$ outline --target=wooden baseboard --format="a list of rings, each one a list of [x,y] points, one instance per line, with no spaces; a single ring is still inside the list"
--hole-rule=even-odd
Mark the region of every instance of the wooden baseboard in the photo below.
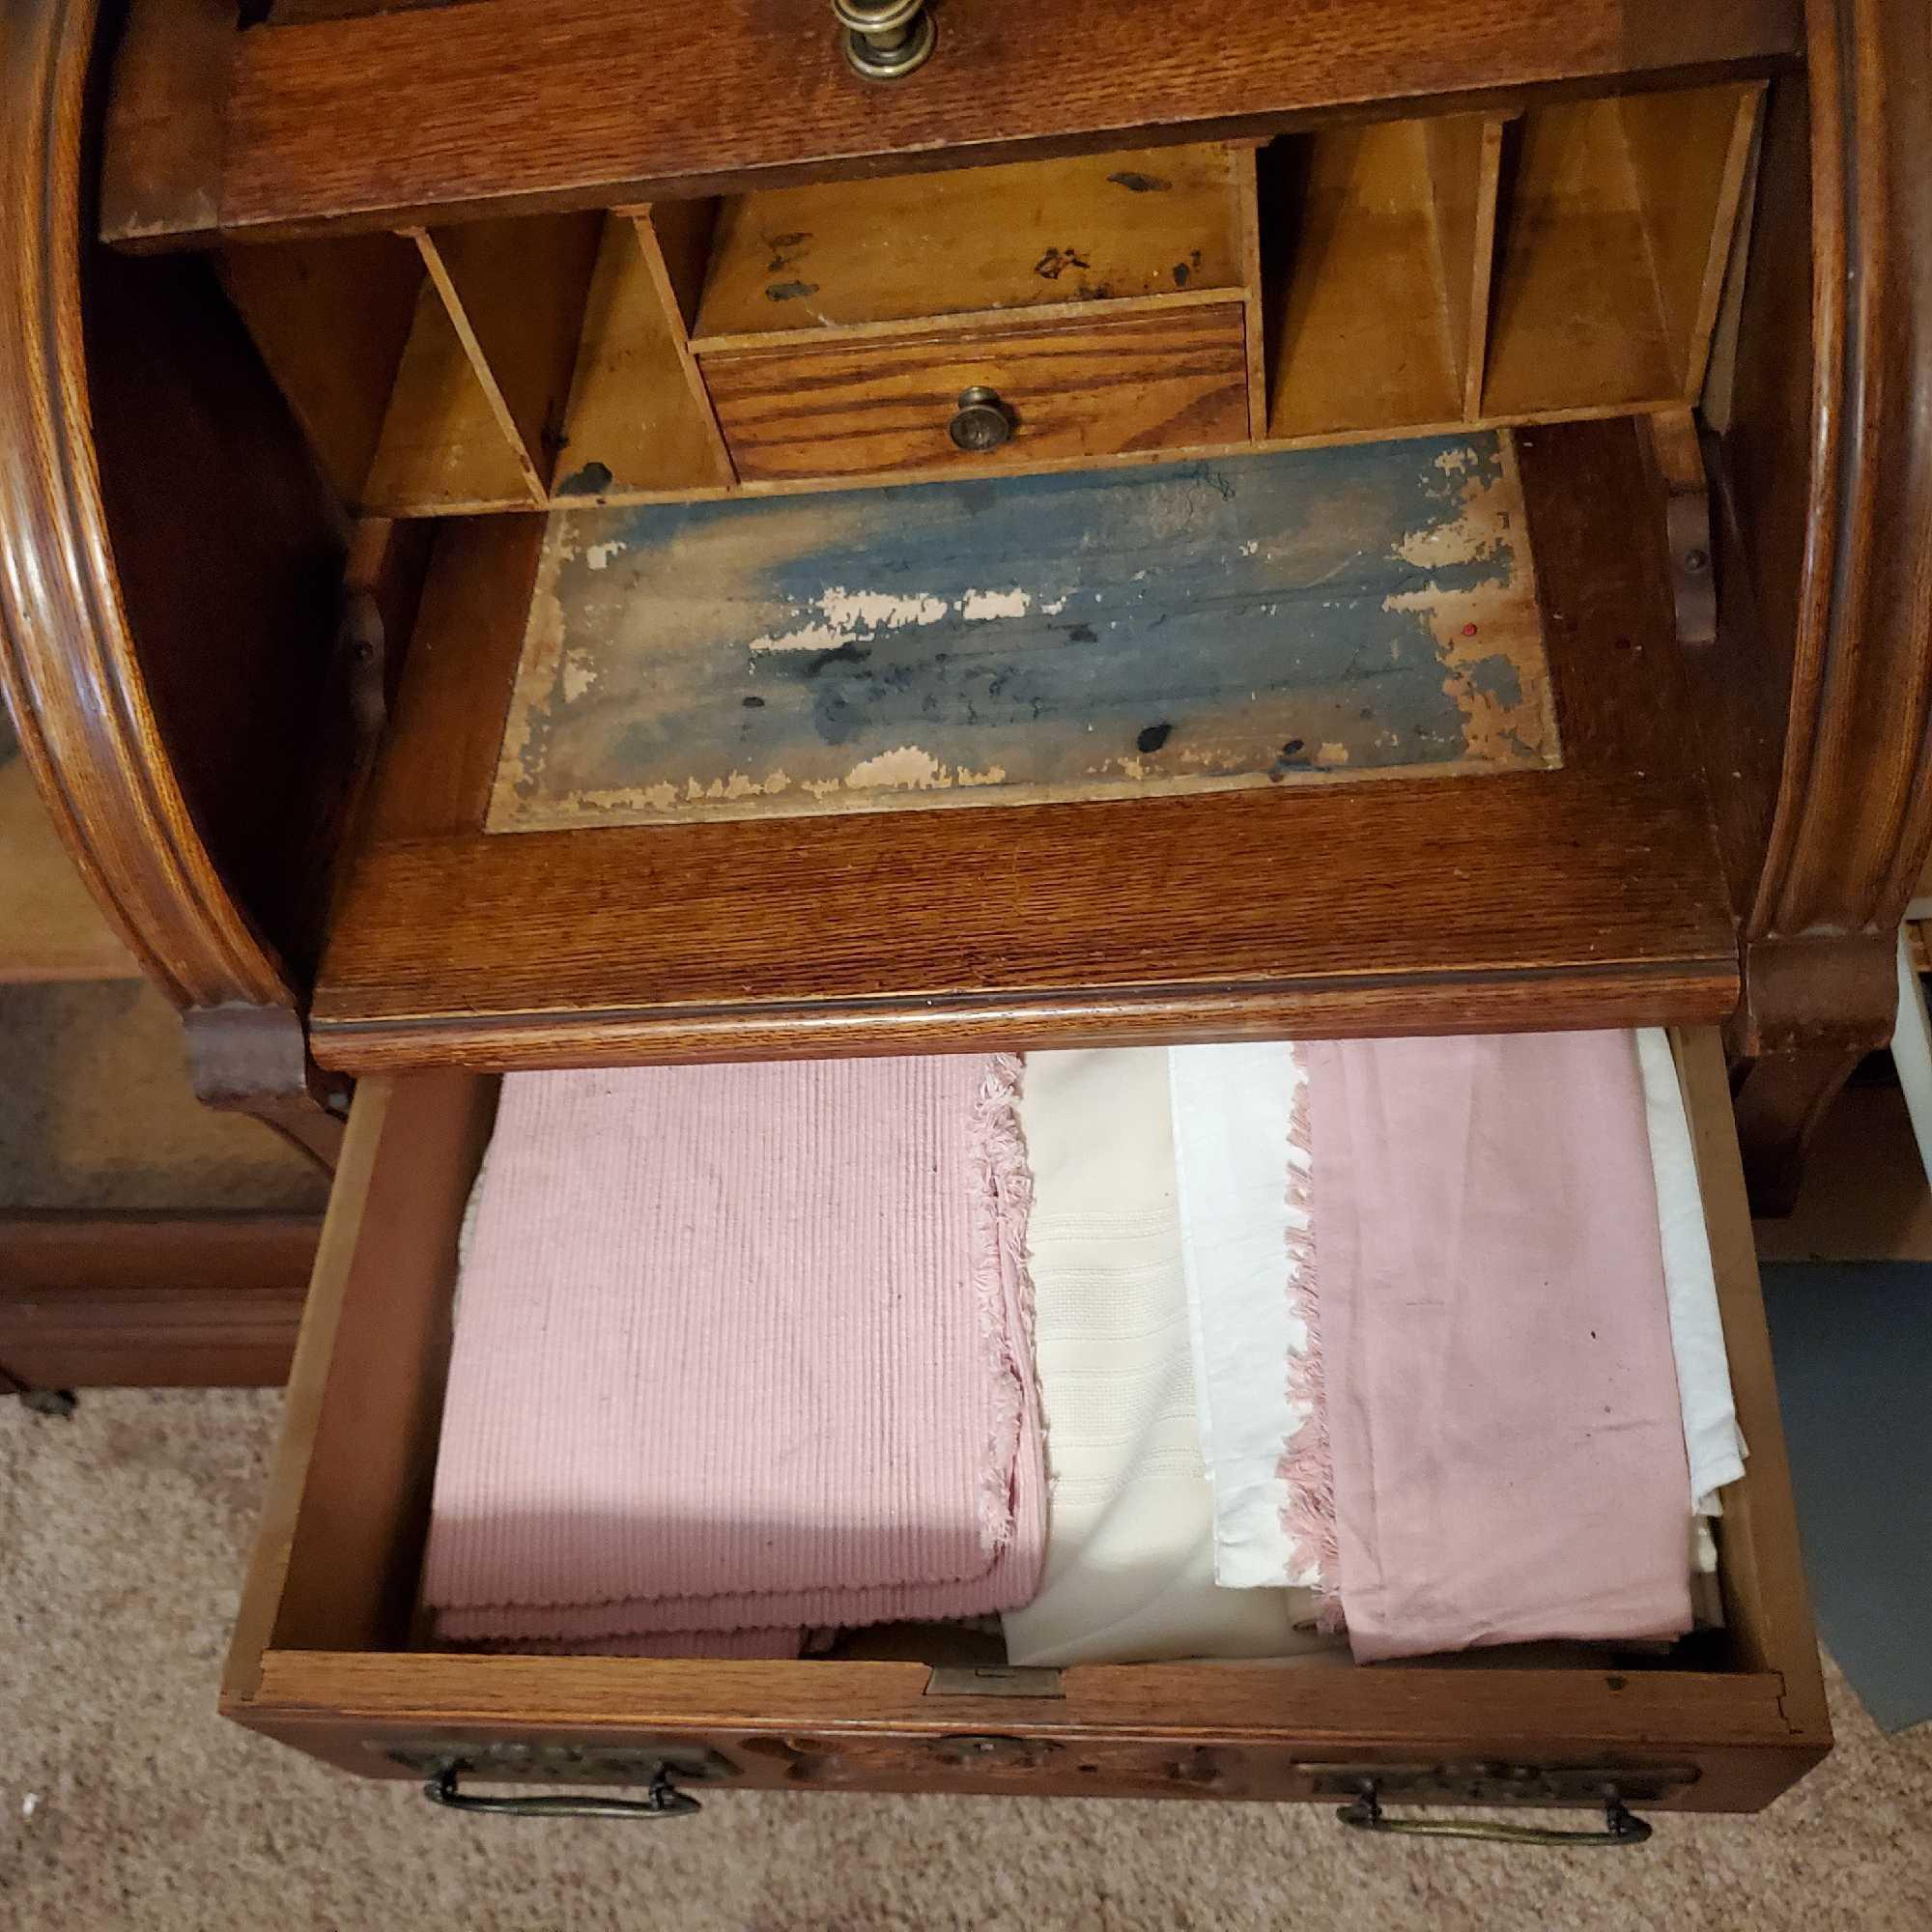
[[[0,1217],[0,1387],[65,1388],[95,1386],[275,1386],[286,1380],[321,1225],[320,1216],[253,1213],[100,1214],[14,1212]]]

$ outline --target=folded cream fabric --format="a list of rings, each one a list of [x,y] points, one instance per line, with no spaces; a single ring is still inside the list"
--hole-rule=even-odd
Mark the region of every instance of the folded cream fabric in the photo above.
[[[1694,1508],[1704,1516],[1720,1514],[1717,1491],[1743,1476],[1747,1449],[1736,1416],[1709,1237],[1687,1109],[1675,1059],[1663,1029],[1639,1029],[1635,1037],[1644,1092],[1647,1133],[1661,1235],[1670,1330]],[[1699,1569],[1706,1568],[1701,1551],[1711,1548],[1708,1532],[1699,1544]]]
[[[1214,1577],[1224,1586],[1313,1585],[1320,1578],[1295,1547],[1288,1445],[1310,1412],[1295,1368],[1306,1357],[1307,1332],[1300,1315],[1296,1222],[1306,1226],[1307,1209],[1290,1207],[1290,1166],[1305,1074],[1287,1041],[1172,1047],[1169,1067],[1181,1254],[1191,1329],[1202,1443],[1214,1490]]]
[[[1310,1592],[1216,1586],[1214,1496],[1203,1460],[1190,1360],[1188,1305],[1181,1264],[1167,1056],[1161,1048],[1032,1054],[1021,1111],[1035,1183],[1028,1242],[1036,1306],[1036,1343],[1051,1480],[1046,1571],[1037,1597],[1003,1617],[1010,1661],[1025,1664],[1280,1656],[1327,1645],[1309,1631],[1316,1605]]]
[[[1029,1185],[1017,1117],[1018,1063],[1003,1057],[962,1056],[510,1075],[506,1080],[462,1277],[425,1567],[424,1600],[444,1641],[676,1654],[795,1654],[804,1627],[968,1615],[1025,1603],[1037,1584],[1046,1524],[1023,1247]]]
[[[1342,1605],[1354,1656],[1363,1661],[1543,1638],[1633,1639],[1678,1636],[1691,1626],[1685,1531],[1690,1483],[1637,1051],[1629,1032],[1320,1043],[1308,1048],[1317,1258],[1314,1327],[1322,1356]]]

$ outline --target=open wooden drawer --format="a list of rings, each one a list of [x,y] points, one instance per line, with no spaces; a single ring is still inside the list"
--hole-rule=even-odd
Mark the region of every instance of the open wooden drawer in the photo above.
[[[862,1639],[831,1658],[779,1663],[441,1654],[417,1647],[416,1593],[449,1337],[458,1224],[493,1120],[495,1080],[438,1070],[368,1080],[358,1092],[292,1379],[286,1430],[225,1680],[223,1710],[245,1724],[365,1776],[424,1776],[455,1766],[496,1779],[647,1784],[664,1765],[678,1778],[742,1787],[1311,1799],[1347,1797],[1371,1774],[1391,1802],[1597,1803],[1605,1784],[1654,1809],[1749,1810],[1765,1804],[1821,1756],[1831,1742],[1804,1581],[1723,1065],[1715,1033],[1678,1036],[1721,1294],[1740,1418],[1751,1449],[1748,1476],[1723,1495],[1721,1564],[1727,1629],[1687,1640],[1665,1661],[1607,1656],[1554,1666],[1477,1657],[1443,1666],[1355,1666],[1346,1662],[1133,1665],[1006,1673],[950,1651]]]

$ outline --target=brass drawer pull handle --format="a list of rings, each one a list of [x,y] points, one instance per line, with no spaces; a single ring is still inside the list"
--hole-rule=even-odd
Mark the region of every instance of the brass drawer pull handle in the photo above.
[[[1012,434],[1012,417],[995,390],[982,385],[973,385],[960,392],[956,411],[949,425],[949,436],[956,448],[971,453],[990,451],[1004,444]]]
[[[841,29],[841,43],[847,62],[860,76],[875,80],[893,80],[913,72],[930,57],[936,43],[936,27],[923,0],[832,0],[833,13]]]
[[[460,1791],[459,1780],[464,1765],[447,1763],[422,1785],[425,1797],[439,1805],[464,1812],[517,1816],[634,1819],[648,1820],[689,1815],[701,1809],[698,1801],[674,1786],[668,1769],[661,1765],[653,1772],[644,1799],[570,1795],[487,1796]]]
[[[1350,1829],[1387,1834],[1422,1835],[1566,1847],[1637,1846],[1651,1838],[1654,1830],[1647,1821],[1632,1813],[1613,1789],[1603,1796],[1605,1823],[1603,1830],[1576,1831],[1524,1823],[1424,1817],[1394,1819],[1384,1815],[1377,1787],[1371,1781],[1360,1796],[1336,1811],[1338,1822]]]

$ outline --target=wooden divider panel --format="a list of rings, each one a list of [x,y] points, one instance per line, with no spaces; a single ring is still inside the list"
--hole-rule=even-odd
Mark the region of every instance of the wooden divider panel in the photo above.
[[[598,500],[612,493],[687,495],[728,486],[733,480],[730,463],[685,335],[676,282],[651,219],[615,212],[608,217],[584,312],[581,348],[551,488],[556,498]],[[692,232],[673,215],[668,224],[683,273],[691,259],[682,247]]]

